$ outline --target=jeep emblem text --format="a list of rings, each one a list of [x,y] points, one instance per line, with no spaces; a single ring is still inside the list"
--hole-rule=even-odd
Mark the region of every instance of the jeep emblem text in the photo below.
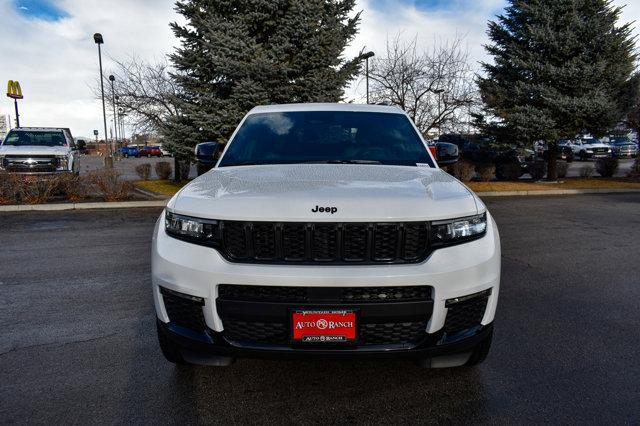
[[[326,213],[335,214],[337,211],[337,207],[321,207],[317,205],[316,205],[314,209],[311,210],[311,212],[318,213]]]

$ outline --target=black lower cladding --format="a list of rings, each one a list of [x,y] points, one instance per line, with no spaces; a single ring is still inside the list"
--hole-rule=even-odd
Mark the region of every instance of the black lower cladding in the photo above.
[[[372,347],[379,346],[396,347],[405,349],[417,346],[427,338],[426,328],[433,309],[432,288],[428,286],[362,287],[304,287],[222,285],[218,287],[217,309],[224,328],[222,335],[232,345],[247,347],[291,347],[291,311],[309,309],[341,309],[357,311],[358,347]]]
[[[192,330],[201,332],[206,330],[206,325],[203,312],[204,301],[203,299],[166,289],[161,287],[161,292],[166,312],[169,319],[172,324]]]
[[[491,290],[488,290],[470,295],[457,299],[450,299],[446,301],[447,314],[443,331],[447,336],[454,336],[468,331],[481,326],[481,322],[486,310]]]
[[[301,348],[291,344],[291,310],[318,309],[352,309],[358,313],[358,344],[338,348],[348,352],[386,350],[391,349],[404,350],[423,349],[460,342],[470,342],[488,329],[481,325],[491,291],[486,291],[447,301],[447,315],[443,331],[430,335],[425,331],[433,309],[432,288],[427,286],[363,287],[295,287],[271,286],[219,285],[216,306],[224,328],[223,333],[216,333],[206,326],[203,313],[204,299],[162,288],[161,292],[169,321],[169,330],[184,337],[196,338],[200,335],[220,349],[224,347],[253,350],[288,350]],[[193,333],[184,333],[184,328]]]

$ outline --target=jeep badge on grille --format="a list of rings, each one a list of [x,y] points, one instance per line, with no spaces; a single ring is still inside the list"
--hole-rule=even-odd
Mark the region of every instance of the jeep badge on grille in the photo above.
[[[317,205],[316,204],[315,208],[311,209],[311,212],[318,213],[326,213],[335,214],[337,211],[337,207],[321,207]]]

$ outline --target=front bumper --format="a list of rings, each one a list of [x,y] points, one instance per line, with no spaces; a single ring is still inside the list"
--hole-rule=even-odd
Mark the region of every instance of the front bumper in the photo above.
[[[152,276],[155,307],[160,328],[168,337],[185,350],[232,357],[339,357],[398,357],[421,358],[466,351],[485,337],[493,322],[498,298],[500,279],[500,246],[498,232],[492,217],[488,214],[489,229],[483,238],[463,244],[435,250],[424,263],[403,265],[331,266],[241,264],[228,262],[215,249],[191,244],[169,237],[164,233],[164,213],[156,225],[152,249]],[[301,347],[288,343],[268,344],[240,341],[232,336],[232,319],[238,319],[238,311],[229,311],[229,305],[222,306],[219,291],[220,285],[291,287],[301,287],[319,290],[330,288],[413,287],[429,287],[429,296],[420,305],[396,303],[395,312],[387,313],[387,323],[400,324],[416,324],[420,316],[422,334],[410,343],[394,344],[356,345],[352,347],[319,348]],[[485,298],[480,312],[472,326],[454,335],[444,332],[448,314],[447,301],[482,293]],[[167,290],[198,299],[197,311],[202,314],[201,326],[185,327],[178,325],[169,315],[165,300]],[[259,317],[249,320],[269,322],[269,315],[277,316],[273,309],[300,308],[300,303],[292,302],[286,306],[272,307],[266,311],[264,304],[255,307]],[[347,307],[359,310],[373,306],[355,303]],[[345,305],[334,300],[329,307],[339,308]],[[371,322],[380,320],[368,317]],[[319,305],[313,300],[310,305]]]

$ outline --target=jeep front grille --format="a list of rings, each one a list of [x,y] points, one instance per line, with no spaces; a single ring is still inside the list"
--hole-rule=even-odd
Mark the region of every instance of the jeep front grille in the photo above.
[[[222,254],[232,262],[258,263],[343,264],[417,263],[425,260],[429,253],[428,222],[388,223],[292,223],[219,221],[222,234]]]

